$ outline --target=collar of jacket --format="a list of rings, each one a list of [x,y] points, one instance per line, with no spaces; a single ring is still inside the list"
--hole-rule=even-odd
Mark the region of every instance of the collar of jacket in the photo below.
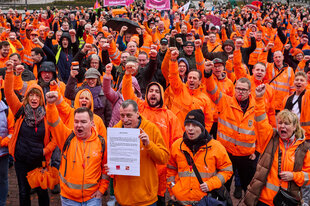
[[[244,115],[244,117],[248,115],[250,111],[254,110],[252,111],[254,112],[255,101],[251,94],[249,96],[249,105]],[[242,112],[243,112],[236,98],[235,97],[231,97],[233,98],[233,104],[230,106],[233,107],[241,111]]]
[[[186,86],[190,94],[190,95],[194,96],[198,95],[202,92],[202,88],[201,85],[196,89],[189,89],[188,84],[186,84]]]
[[[278,71],[282,71],[281,70],[286,68],[290,66],[289,65],[283,62],[283,67],[282,68],[278,68],[274,62],[274,69],[275,67]]]

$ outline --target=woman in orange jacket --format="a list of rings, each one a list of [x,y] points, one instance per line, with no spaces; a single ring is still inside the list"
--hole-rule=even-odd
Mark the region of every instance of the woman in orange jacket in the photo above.
[[[232,168],[232,164],[224,147],[216,140],[212,139],[208,132],[205,130],[203,110],[197,109],[189,112],[186,117],[184,123],[185,127],[185,131],[182,138],[178,139],[172,146],[171,151],[171,156],[167,166],[168,170],[167,179],[169,192],[173,201],[177,201],[183,205],[191,205],[198,202],[206,195],[213,190],[222,187],[227,180],[229,180],[233,173]],[[201,176],[203,183],[199,182],[193,170],[193,164],[195,164]],[[187,160],[186,155],[191,157],[194,162]]]
[[[40,86],[35,84],[28,88],[23,101],[21,103],[13,90],[13,86],[14,82],[13,77],[13,66],[14,64],[11,60],[6,63],[7,66],[4,89],[5,96],[8,104],[16,118],[15,129],[9,144],[9,153],[15,158],[15,167],[19,188],[19,195],[20,205],[31,205],[30,196],[30,187],[26,177],[28,172],[38,167],[42,166],[42,161],[46,161],[49,162],[52,152],[56,146],[53,142],[50,142],[50,132],[45,115],[44,95]],[[36,190],[39,197],[39,205],[45,206],[49,204],[49,200],[48,191],[38,188]]]
[[[265,111],[264,100],[263,96],[265,92],[265,85],[261,85],[256,88],[255,123],[258,134],[257,143],[261,153],[256,172],[241,205],[261,205],[259,206],[273,205],[277,198],[279,190],[287,190],[291,196],[298,200],[301,200],[300,187],[305,186],[310,184],[309,180],[310,170],[310,158],[309,143],[305,142],[304,132],[299,123],[297,115],[287,110],[283,110],[277,114],[277,130],[273,129],[269,122]]]

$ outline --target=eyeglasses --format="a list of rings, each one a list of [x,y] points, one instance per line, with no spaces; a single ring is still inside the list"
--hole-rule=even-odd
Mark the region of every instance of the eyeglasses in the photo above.
[[[236,87],[235,90],[241,93],[245,93],[246,92],[250,90],[248,89],[247,89]]]

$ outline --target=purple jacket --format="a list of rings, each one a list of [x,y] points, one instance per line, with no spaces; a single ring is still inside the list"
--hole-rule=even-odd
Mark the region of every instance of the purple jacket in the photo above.
[[[111,86],[111,80],[110,76],[104,75],[103,78],[103,90],[104,94],[109,101],[111,102],[112,106],[112,115],[111,119],[109,123],[109,127],[112,127],[120,121],[120,111],[119,113],[120,107],[121,105],[124,100],[122,95],[120,91],[121,91],[122,87],[122,81],[121,83],[118,91],[114,91]],[[132,84],[135,89],[135,92],[138,98],[141,98],[142,96],[138,82],[134,76],[132,79]]]

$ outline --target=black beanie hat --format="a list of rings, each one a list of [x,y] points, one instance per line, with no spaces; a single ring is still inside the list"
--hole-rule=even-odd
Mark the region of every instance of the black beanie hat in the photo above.
[[[184,125],[187,123],[192,123],[199,126],[202,130],[203,132],[205,128],[205,117],[202,110],[200,109],[195,109],[197,110],[193,110],[189,112],[186,116],[185,120]]]

